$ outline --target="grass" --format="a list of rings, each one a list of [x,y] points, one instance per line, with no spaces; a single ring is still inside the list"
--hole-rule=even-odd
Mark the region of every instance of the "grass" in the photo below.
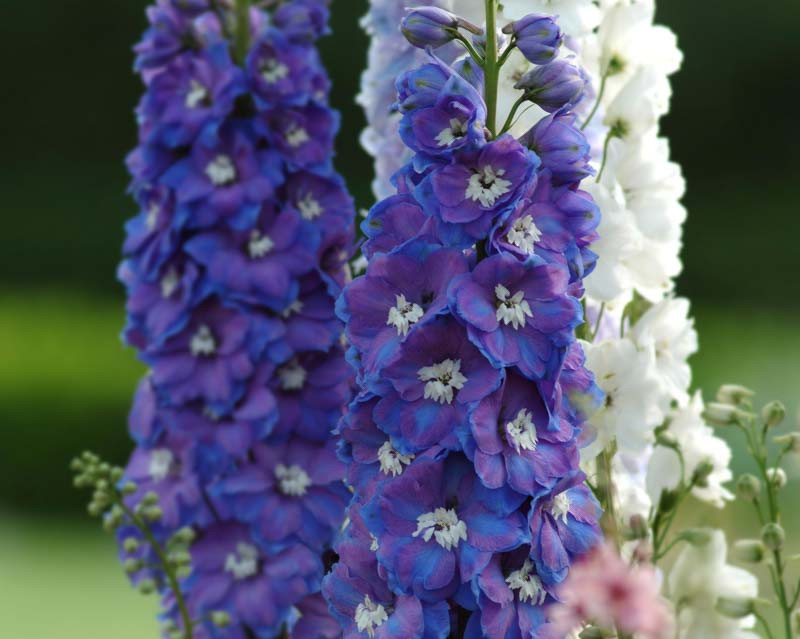
[[[0,408],[6,439],[0,450],[0,466],[9,471],[0,486],[0,540],[4,558],[0,562],[0,610],[8,636],[18,639],[91,639],[108,636],[120,639],[156,639],[155,602],[131,591],[114,557],[113,543],[83,518],[76,517],[82,497],[70,488],[67,469],[68,458],[84,447],[96,448],[116,461],[122,461],[130,447],[123,424],[134,386],[143,369],[117,339],[123,320],[121,302],[78,296],[64,291],[6,294],[0,301],[0,334],[12,337],[0,341]],[[700,307],[695,310],[702,348],[694,360],[695,382],[709,399],[721,383],[738,381],[756,389],[762,402],[779,397],[788,403],[792,417],[797,414],[800,391],[800,335],[792,314],[743,309],[733,310]],[[721,512],[693,505],[684,518],[686,525],[723,525],[736,537],[753,536],[758,530],[750,514],[737,504]],[[748,469],[737,433],[724,432],[737,453],[737,470]],[[791,522],[797,531],[800,517],[790,511]],[[800,551],[795,534],[793,552]]]

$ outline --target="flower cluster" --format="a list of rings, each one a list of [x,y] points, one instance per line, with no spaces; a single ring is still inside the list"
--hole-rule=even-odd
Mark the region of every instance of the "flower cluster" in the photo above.
[[[342,327],[333,306],[345,279],[353,232],[354,206],[331,162],[338,115],[328,106],[329,81],[314,44],[327,28],[327,0],[295,0],[257,9],[201,0],[161,0],[147,11],[151,26],[136,49],[136,66],[147,88],[138,108],[139,145],[129,158],[133,192],[142,212],[128,223],[120,276],[128,291],[126,341],[138,349],[150,372],[139,386],[130,418],[130,431],[138,446],[127,467],[125,481],[136,488],[128,503],[158,502],[152,534],[160,542],[180,530],[192,531],[189,572],[181,581],[179,598],[145,560],[132,573],[133,581],[155,580],[162,594],[167,629],[181,636],[270,639],[284,630],[294,637],[334,637],[337,633],[319,594],[324,556],[342,522],[349,495],[330,435],[350,394],[351,376],[341,344]],[[135,545],[138,561],[154,551],[146,544],[127,543],[121,550],[126,561]],[[138,533],[123,529],[123,540]]]
[[[489,117],[492,106],[482,94],[496,40],[480,35],[473,40],[485,53],[484,68],[473,57],[447,64],[430,52],[426,63],[397,79],[399,134],[414,156],[394,177],[395,193],[379,202],[364,221],[366,272],[345,287],[336,309],[344,320],[359,391],[339,427],[342,453],[354,491],[348,524],[337,547],[340,560],[323,584],[323,592],[347,637],[445,638],[452,630],[465,637],[535,636],[549,624],[545,610],[568,573],[570,564],[597,544],[599,508],[579,469],[579,447],[587,414],[602,401],[574,334],[584,317],[578,300],[595,258],[588,247],[595,239],[599,213],[590,196],[580,190],[580,181],[589,174],[589,147],[575,123],[574,108],[583,91],[561,92],[561,103],[552,88],[581,74],[571,67],[540,59],[542,74],[519,94],[531,100],[547,94],[552,111],[519,139],[495,128]],[[460,18],[412,11],[405,19],[404,30],[411,41],[429,39],[439,45]],[[560,47],[560,32],[549,19],[551,49]]]

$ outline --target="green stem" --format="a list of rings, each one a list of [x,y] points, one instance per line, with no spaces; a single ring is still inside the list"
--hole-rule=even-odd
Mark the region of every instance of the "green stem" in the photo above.
[[[685,540],[679,536],[673,539],[670,543],[661,550],[660,550],[658,554],[654,554],[652,562],[655,565],[659,561],[665,557],[675,546]]]
[[[487,107],[487,127],[494,137],[496,134],[497,100],[498,93],[499,69],[497,31],[497,0],[485,0],[486,20],[486,45],[484,69],[485,85],[485,96]]]
[[[597,488],[601,497],[600,501],[604,508],[604,512],[601,523],[606,537],[612,541],[619,550],[621,543],[614,498],[614,487],[612,473],[612,462],[615,452],[612,447],[608,447],[597,457]]]
[[[592,331],[588,341],[594,342],[600,327],[600,324],[603,318],[605,311],[606,307],[606,303],[604,301],[601,305],[595,325],[593,331]]]
[[[501,134],[507,132],[513,125],[516,114],[519,108],[527,99],[524,93],[514,104],[511,109],[509,114],[501,130]]]
[[[237,61],[242,65],[246,60],[250,43],[250,21],[249,16],[250,0],[235,0],[236,27],[235,40],[235,52]]]
[[[754,612],[754,615],[760,623],[764,629],[766,633],[768,639],[774,639],[773,633],[766,619],[758,612]],[[791,639],[791,635],[787,635],[787,639]]]
[[[596,113],[600,105],[606,89],[607,81],[609,74],[606,72],[602,77],[601,83],[596,101],[591,111],[584,122],[581,126],[581,130],[583,130],[590,124]]]
[[[606,137],[603,148],[603,152],[601,166],[596,179],[598,183],[601,179],[607,162],[609,145],[611,140],[616,137],[613,129],[609,131]]]
[[[463,36],[459,31],[455,31],[455,39],[462,44],[476,63],[483,68],[484,63],[483,59],[467,38]]]
[[[140,531],[151,546],[159,559],[177,603],[183,624],[184,639],[192,639],[193,623],[175,573],[163,549],[151,531],[148,525],[134,512],[127,506],[121,496],[115,490],[114,495],[117,502],[123,511]]]

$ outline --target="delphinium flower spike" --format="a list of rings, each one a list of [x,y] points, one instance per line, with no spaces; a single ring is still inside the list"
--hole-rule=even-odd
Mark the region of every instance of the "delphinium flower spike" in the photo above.
[[[164,630],[180,638],[271,639],[280,635],[309,638],[337,636],[336,624],[327,616],[319,591],[328,549],[342,522],[349,495],[330,435],[349,397],[351,377],[340,341],[342,327],[334,312],[334,301],[345,281],[353,231],[354,206],[331,162],[338,117],[328,106],[329,81],[314,44],[327,31],[328,0],[304,0],[256,5],[195,0],[161,0],[147,10],[151,26],[137,49],[136,66],[146,86],[138,111],[139,145],[128,159],[133,193],[143,212],[129,222],[120,277],[128,289],[128,323],[124,335],[151,370],[139,387],[130,417],[130,431],[137,445],[119,485],[128,487],[122,505],[135,513],[135,503],[150,503],[147,533],[124,515],[117,523],[122,555],[135,583],[153,583],[162,597]],[[192,537],[176,591],[167,587],[150,559],[180,531]]]
[[[470,43],[465,56],[448,65],[430,49],[423,64],[398,77],[399,134],[413,157],[394,177],[395,192],[375,205],[364,222],[366,272],[346,286],[336,308],[344,320],[360,391],[340,424],[341,448],[354,494],[348,523],[337,546],[340,558],[322,589],[347,637],[532,637],[548,631],[547,610],[573,561],[598,544],[600,510],[579,468],[579,448],[587,415],[602,401],[574,333],[583,320],[579,297],[595,259],[588,246],[597,238],[598,209],[579,184],[590,173],[588,147],[572,112],[583,91],[574,92],[529,132],[518,139],[493,125],[497,85],[506,53],[495,30],[496,0],[486,1],[486,34],[462,29],[454,40]],[[451,30],[468,21],[456,16],[417,28],[412,11],[403,26],[414,45],[440,45],[442,22]],[[574,69],[559,65],[553,69],[571,79]]]

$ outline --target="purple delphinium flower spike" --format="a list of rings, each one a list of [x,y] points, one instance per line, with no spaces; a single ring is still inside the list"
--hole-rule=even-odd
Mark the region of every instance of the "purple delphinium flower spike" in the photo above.
[[[339,449],[353,493],[348,522],[336,547],[340,560],[323,582],[323,592],[346,637],[497,637],[536,637],[548,624],[547,611],[571,563],[599,541],[599,506],[583,483],[578,450],[589,438],[584,422],[603,397],[585,365],[575,331],[583,322],[583,278],[595,264],[589,247],[595,239],[600,212],[579,184],[588,173],[588,145],[570,110],[579,93],[547,97],[557,107],[522,139],[486,130],[487,105],[480,94],[485,78],[472,63],[447,64],[428,51],[428,60],[396,79],[399,133],[411,157],[393,176],[394,192],[375,205],[364,222],[366,271],[345,287],[336,307],[349,341],[348,360],[355,370],[359,392],[339,424]],[[542,76],[552,87],[574,84],[575,70],[558,63]],[[541,46],[553,53],[561,38],[554,24]]]
[[[129,292],[126,341],[137,348],[152,371],[139,387],[130,417],[130,432],[138,444],[126,471],[129,504],[157,500],[160,516],[151,528],[158,542],[165,545],[178,532],[194,539],[179,588],[184,602],[163,586],[164,622],[188,636],[211,639],[272,639],[284,632],[295,639],[333,639],[341,634],[319,592],[328,552],[343,521],[350,494],[343,480],[347,469],[337,457],[331,434],[350,395],[352,377],[341,342],[342,325],[334,310],[352,250],[354,205],[330,160],[339,116],[328,107],[328,79],[314,44],[327,29],[328,0],[298,0],[249,11],[249,24],[237,23],[230,4],[193,0],[161,0],[148,10],[151,26],[135,52],[146,90],[137,112],[140,126],[139,147],[129,156],[133,193],[143,211],[129,223],[119,275]],[[250,44],[246,57],[234,46],[234,27],[247,30]],[[153,577],[156,584],[165,584],[146,563],[130,576],[136,584]],[[153,553],[142,539],[134,557],[123,548],[122,558],[144,559]],[[196,624],[188,634],[182,624],[188,617]]]

